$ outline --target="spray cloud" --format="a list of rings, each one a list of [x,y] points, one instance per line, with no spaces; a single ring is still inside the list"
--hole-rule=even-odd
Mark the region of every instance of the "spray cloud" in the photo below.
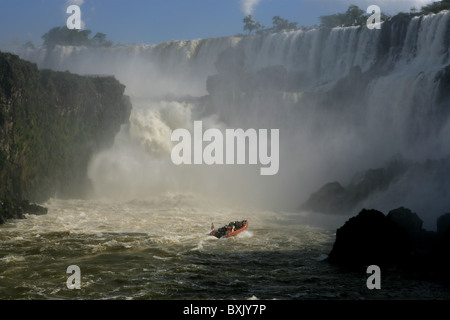
[[[262,0],[241,0],[241,11],[246,15],[252,15],[256,7],[261,1]]]

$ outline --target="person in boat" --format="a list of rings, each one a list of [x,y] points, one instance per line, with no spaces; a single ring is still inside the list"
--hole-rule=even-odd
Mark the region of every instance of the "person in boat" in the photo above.
[[[212,234],[219,238],[223,237],[226,233],[227,231],[227,227],[225,226],[220,228],[216,231],[218,232],[215,232]]]

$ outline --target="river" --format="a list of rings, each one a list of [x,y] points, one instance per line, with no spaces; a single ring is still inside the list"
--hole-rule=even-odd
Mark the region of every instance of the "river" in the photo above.
[[[367,275],[344,271],[325,261],[335,239],[335,230],[307,222],[306,215],[290,213],[231,208],[188,194],[167,193],[146,201],[57,200],[53,199],[44,204],[50,209],[46,216],[28,216],[26,220],[10,221],[0,228],[0,299],[40,299],[139,300],[212,299],[216,300],[277,299],[285,300],[298,299],[421,299],[450,298],[450,290],[437,284],[405,279],[391,271],[382,274],[382,290],[369,290],[366,285]],[[247,219],[250,227],[235,238],[219,239],[207,235],[212,221],[217,226],[233,221]],[[67,285],[67,268],[73,264],[80,268],[81,289],[70,290]]]

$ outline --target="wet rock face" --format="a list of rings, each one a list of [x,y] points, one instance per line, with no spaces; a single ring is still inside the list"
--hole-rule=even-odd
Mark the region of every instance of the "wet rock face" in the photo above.
[[[90,182],[87,176],[87,166],[94,152],[113,143],[115,135],[119,132],[121,125],[127,123],[131,109],[130,101],[124,94],[125,87],[113,77],[85,77],[65,72],[56,72],[49,70],[39,70],[35,64],[22,60],[17,56],[0,52],[0,199],[28,199],[34,202],[43,202],[56,194],[62,198],[82,198],[90,192]]]

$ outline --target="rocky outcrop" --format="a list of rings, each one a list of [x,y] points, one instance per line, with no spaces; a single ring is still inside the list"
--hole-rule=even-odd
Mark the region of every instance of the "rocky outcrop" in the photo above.
[[[394,223],[381,212],[376,210],[368,210],[364,209],[356,216],[347,221],[342,227],[337,230],[335,243],[329,255],[329,262],[351,267],[355,267],[375,264],[382,265],[393,263],[400,263],[410,251],[405,233],[400,230],[399,226]]]
[[[29,203],[27,200],[20,200],[22,201],[14,200],[5,200],[0,202],[0,224],[4,223],[10,219],[26,219],[26,214],[39,215],[43,215],[47,214],[47,209],[41,206],[34,204]]]
[[[346,214],[351,211],[370,196],[378,192],[384,191],[398,179],[404,175],[411,165],[403,160],[398,159],[389,162],[384,168],[370,169],[362,173],[356,174],[348,185],[344,187],[338,182],[329,183],[325,185],[317,191],[312,194],[307,201],[300,206],[299,210],[308,210],[330,214]]]
[[[417,214],[408,209],[402,207],[391,211],[386,215],[376,210],[363,210],[356,216],[348,220],[336,233],[336,239],[328,258],[328,262],[352,269],[360,269],[372,265],[394,267],[407,274],[422,278],[444,281],[450,281],[448,274],[450,263],[449,218],[448,214],[440,217],[437,222],[439,232],[426,231],[422,227],[423,222]],[[445,226],[446,234],[442,231]]]
[[[437,219],[437,232],[440,237],[442,237],[446,236],[450,237],[450,213],[448,213],[443,215]]]
[[[402,207],[397,209],[391,210],[386,217],[388,221],[390,221],[399,227],[403,231],[410,236],[415,236],[424,230],[422,229],[423,221],[419,218],[417,214],[406,208]]]
[[[124,95],[125,86],[112,77],[85,77],[65,72],[56,72],[48,70],[39,70],[35,64],[27,62],[12,54],[0,53],[0,199],[29,200],[35,202],[42,202],[53,196],[78,198],[83,197],[89,192],[90,184],[87,174],[88,163],[93,153],[112,144],[115,136],[119,132],[121,125],[127,122],[131,111],[131,105],[128,97]],[[16,215],[13,209],[9,216]]]

